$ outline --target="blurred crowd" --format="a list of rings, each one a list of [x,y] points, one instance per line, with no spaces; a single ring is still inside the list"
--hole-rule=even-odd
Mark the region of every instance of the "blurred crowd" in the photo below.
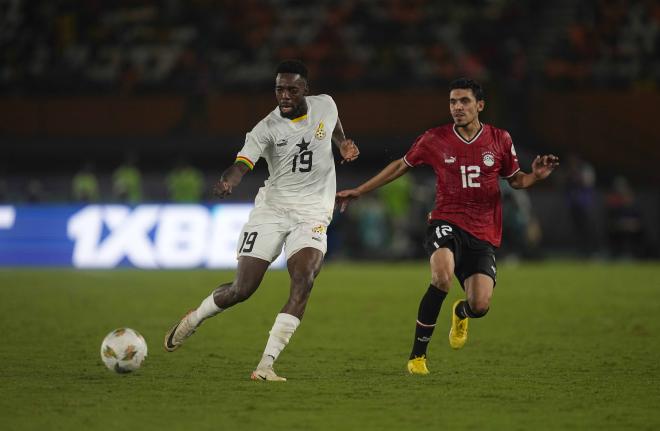
[[[14,0],[5,2],[2,43],[2,81],[5,90],[35,92],[108,91],[126,93],[163,89],[188,92],[270,85],[272,67],[282,58],[301,58],[306,62],[315,81],[329,86],[406,85],[451,80],[461,73],[484,79],[486,61],[502,67],[501,74],[506,77],[511,51],[508,35],[523,34],[518,27],[531,25],[529,6],[507,1],[475,1],[453,5],[423,0],[405,1],[322,1],[308,2],[292,0],[150,1],[65,1],[59,2]],[[502,38],[483,37],[495,30]]]
[[[652,211],[644,208],[632,185],[622,176],[604,179],[598,186],[594,167],[576,154],[571,154],[553,179],[546,185],[531,191],[512,189],[506,181],[501,181],[503,225],[503,240],[497,259],[513,262],[523,259],[541,259],[553,254],[588,259],[641,259],[658,257],[658,241],[650,234],[649,225],[653,221]],[[329,249],[331,253],[352,258],[396,260],[427,257],[422,247],[426,231],[426,220],[435,198],[435,177],[410,175],[404,176],[355,202],[346,214],[337,214],[330,230],[335,233]]]
[[[0,96],[42,98],[83,95],[111,95],[178,94],[187,96],[180,128],[185,132],[193,122],[207,115],[205,97],[215,92],[272,92],[272,68],[283,58],[300,58],[309,66],[313,92],[423,87],[438,88],[462,74],[478,80],[495,95],[493,112],[504,112],[506,129],[523,142],[534,142],[526,130],[532,110],[525,93],[537,86],[554,89],[657,89],[660,82],[660,3],[652,0],[591,0],[536,2],[529,0],[468,0],[461,2],[422,0],[161,0],[61,0],[0,0]],[[648,219],[657,197],[641,199],[626,178],[610,173],[599,179],[593,166],[576,155],[564,157],[553,189],[531,192],[512,190],[503,183],[504,239],[501,255],[512,259],[541,257],[542,246],[561,236],[555,245],[589,258],[604,253],[613,257],[645,257],[657,255],[657,232],[648,233],[658,222]],[[142,171],[147,165],[128,153],[122,164],[96,159],[79,167],[53,168],[47,180],[30,165],[8,177],[10,162],[0,158],[0,202],[68,202],[75,203],[210,202],[210,189],[218,172],[205,172],[184,161],[154,171]],[[330,253],[352,257],[404,259],[423,256],[424,221],[434,199],[434,181],[412,176],[398,181],[359,201],[347,214],[336,217],[331,232]],[[567,224],[557,227],[556,214],[541,214],[542,208],[554,211],[561,207]],[[254,195],[238,197],[248,202]]]
[[[623,176],[608,177],[597,181],[594,167],[576,154],[570,154],[564,160],[561,168],[548,184],[533,191],[511,189],[506,181],[501,181],[503,217],[503,244],[498,254],[500,258],[515,261],[522,259],[538,259],[554,253],[591,259],[611,258],[615,259],[650,258],[658,256],[657,235],[650,230],[654,209],[643,204],[633,185]],[[403,177],[354,202],[344,214],[336,212],[329,234],[329,256],[362,259],[412,259],[425,257],[422,245],[425,234],[427,217],[435,199],[435,176],[421,170]],[[128,153],[122,163],[109,173],[97,173],[93,162],[88,161],[62,185],[69,190],[59,190],[52,184],[45,186],[39,178],[28,178],[23,182],[21,193],[10,195],[7,181],[0,174],[0,203],[23,204],[55,203],[86,204],[120,203],[130,205],[154,202],[207,204],[220,202],[211,193],[217,173],[206,173],[183,159],[177,162],[169,172],[141,172],[136,154]],[[257,172],[247,177],[228,202],[252,202],[256,189],[263,184],[264,165]],[[357,178],[348,178],[344,175],[343,181],[352,184],[360,182]]]
[[[598,86],[610,88],[626,88],[631,85],[644,88],[656,88],[660,78],[660,3],[653,0],[630,1],[624,0],[586,0],[578,2],[574,17],[562,37],[556,43],[545,67],[545,72],[550,83],[572,87]]]
[[[0,1],[0,91],[5,94],[54,94],[97,93],[128,94],[169,91],[193,94],[244,89],[260,91],[271,86],[273,65],[283,58],[300,58],[306,62],[318,88],[351,88],[424,86],[447,82],[462,74],[489,83],[521,82],[531,77],[555,83],[631,85],[640,80],[656,83],[660,80],[658,32],[660,8],[657,2],[640,0],[588,0],[572,2],[543,2],[503,0],[473,0],[462,2],[442,2],[427,0],[348,0],[344,1],[256,0],[149,0],[87,1],[5,0]]]

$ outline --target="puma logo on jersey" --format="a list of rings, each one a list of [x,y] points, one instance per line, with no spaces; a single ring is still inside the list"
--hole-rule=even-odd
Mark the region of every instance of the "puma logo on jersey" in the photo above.
[[[455,163],[456,159],[456,157],[454,156],[446,158],[445,157],[444,161],[446,164],[450,164]]]
[[[281,140],[277,141],[276,146],[279,147],[284,146],[288,144],[288,141],[285,139],[279,139]]]

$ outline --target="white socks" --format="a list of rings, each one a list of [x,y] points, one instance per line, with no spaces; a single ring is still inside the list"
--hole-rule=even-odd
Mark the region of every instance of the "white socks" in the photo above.
[[[272,328],[261,360],[257,368],[272,367],[273,363],[287,344],[300,323],[300,319],[292,315],[284,313],[279,313]]]
[[[271,367],[281,352],[285,347],[296,330],[300,323],[300,319],[290,314],[283,313],[279,313],[276,318],[269,337],[261,360],[257,368],[266,368]],[[189,320],[194,326],[198,326],[201,322],[220,313],[223,309],[216,305],[212,294],[205,298],[196,310],[189,315]]]
[[[206,319],[214,316],[224,310],[215,304],[213,296],[214,296],[212,292],[211,295],[204,299],[198,308],[194,312],[190,314],[190,321],[194,326],[198,326],[202,321]]]

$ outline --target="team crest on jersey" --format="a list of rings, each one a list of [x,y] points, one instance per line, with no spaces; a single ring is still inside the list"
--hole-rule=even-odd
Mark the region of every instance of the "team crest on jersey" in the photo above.
[[[326,226],[322,225],[319,225],[312,228],[312,232],[315,234],[320,235],[324,234],[326,231]]]
[[[318,126],[315,133],[315,137],[320,140],[324,139],[326,135],[326,133],[324,127],[324,123],[321,121]]]
[[[488,167],[492,167],[494,165],[495,161],[495,157],[493,153],[491,152],[485,152],[481,155],[483,155],[483,161],[484,165]]]

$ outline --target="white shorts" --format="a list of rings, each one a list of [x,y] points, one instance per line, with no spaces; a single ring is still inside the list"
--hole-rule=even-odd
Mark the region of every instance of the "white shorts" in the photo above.
[[[327,221],[320,221],[324,219],[322,215],[316,218],[301,215],[291,211],[268,207],[255,207],[250,214],[248,222],[244,226],[239,236],[237,247],[237,257],[244,256],[256,257],[272,263],[280,254],[284,245],[287,260],[301,249],[308,247],[318,249],[325,255],[327,248]]]

